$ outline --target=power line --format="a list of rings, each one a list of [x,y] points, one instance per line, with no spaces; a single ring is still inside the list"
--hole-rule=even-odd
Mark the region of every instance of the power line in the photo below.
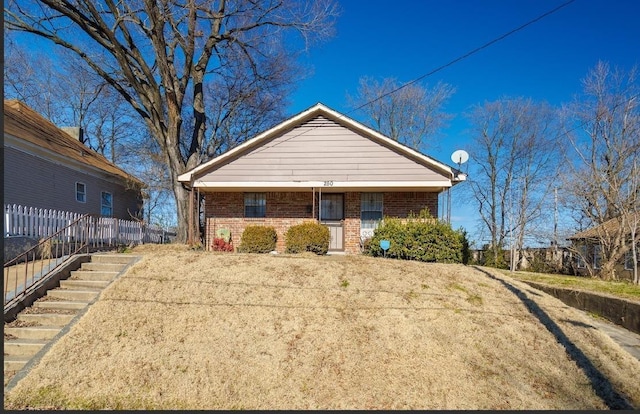
[[[537,22],[574,2],[576,0],[569,0],[564,3],[511,30],[476,48],[427,73],[422,75],[415,79],[404,84],[399,87],[363,104],[352,110],[340,115],[340,118],[352,113],[385,97],[438,72],[490,46],[521,30],[530,25]],[[319,127],[318,125],[308,130],[292,136],[289,138],[278,143],[281,144]]]
[[[433,70],[413,80],[408,82],[393,90],[384,94],[377,98],[365,103],[349,112],[347,114],[358,110],[383,98],[419,81],[440,71],[472,55],[509,36],[542,19],[552,14],[574,2],[576,0],[570,0],[548,11],[529,21],[516,28],[511,30],[496,38],[460,56],[445,64],[440,66]]]

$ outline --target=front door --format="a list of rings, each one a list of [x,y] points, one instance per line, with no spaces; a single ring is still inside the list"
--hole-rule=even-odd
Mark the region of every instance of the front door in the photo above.
[[[329,251],[344,251],[344,232],[343,228],[344,220],[344,194],[321,194],[320,213],[320,222],[328,227],[330,231],[330,238]]]

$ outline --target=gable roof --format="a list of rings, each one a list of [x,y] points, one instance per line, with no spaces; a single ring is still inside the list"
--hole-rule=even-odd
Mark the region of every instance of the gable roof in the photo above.
[[[254,162],[259,162],[255,155],[258,151],[266,153],[270,152],[272,157],[278,151],[272,148],[282,144],[306,140],[298,143],[298,149],[283,144],[279,151],[299,151],[294,157],[327,157],[322,145],[324,141],[317,140],[319,136],[332,145],[343,144],[333,128],[333,136],[322,135],[328,128],[323,129],[319,135],[312,132],[317,128],[338,126],[351,132],[353,137],[360,139],[360,143],[352,141],[343,145],[365,145],[367,150],[377,149],[393,155],[395,162],[411,163],[413,170],[430,171],[431,177],[421,176],[421,183],[414,183],[417,187],[431,181],[436,186],[447,187],[465,179],[464,175],[459,173],[451,167],[389,138],[378,132],[319,103],[217,157],[180,175],[179,181],[202,187],[210,186],[204,181],[211,179],[216,170],[223,169],[230,163],[238,163],[241,156],[254,155]],[[292,178],[297,180],[281,184],[289,186],[304,186],[313,181],[313,174],[292,170]],[[264,187],[276,184],[270,182],[263,172],[256,172]],[[361,157],[357,169],[363,171],[352,171],[362,178],[366,173],[362,163],[366,157]],[[278,165],[278,168],[304,168],[304,159],[297,165]],[[211,186],[226,186],[222,182],[211,184]],[[345,148],[355,155],[355,149]],[[351,184],[342,180],[342,185]],[[319,154],[308,154],[314,150]],[[267,167],[274,168],[273,164]]]
[[[99,169],[106,173],[125,179],[143,187],[146,185],[141,181],[109,161],[105,157],[91,149],[59,128],[41,115],[19,100],[4,100],[4,133],[30,143],[36,146],[91,167]]]
[[[577,233],[567,238],[569,240],[596,239],[600,238],[604,234],[610,234],[619,231],[620,227],[622,223],[621,217],[615,217],[606,221],[601,224]],[[632,213],[630,217],[633,220],[640,220],[640,213]],[[631,233],[630,228],[626,232]]]

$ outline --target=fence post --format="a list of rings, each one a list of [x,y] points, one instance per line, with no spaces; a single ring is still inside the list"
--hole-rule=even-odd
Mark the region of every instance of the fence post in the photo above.
[[[11,235],[10,224],[10,219],[9,210],[10,206],[5,206],[5,214],[4,232],[4,236],[7,237]]]

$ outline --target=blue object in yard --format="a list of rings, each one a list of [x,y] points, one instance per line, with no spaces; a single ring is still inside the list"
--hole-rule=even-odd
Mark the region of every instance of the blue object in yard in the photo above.
[[[383,250],[383,253],[386,258],[386,251],[389,249],[390,245],[390,241],[388,240],[381,240],[380,242],[380,246]]]

